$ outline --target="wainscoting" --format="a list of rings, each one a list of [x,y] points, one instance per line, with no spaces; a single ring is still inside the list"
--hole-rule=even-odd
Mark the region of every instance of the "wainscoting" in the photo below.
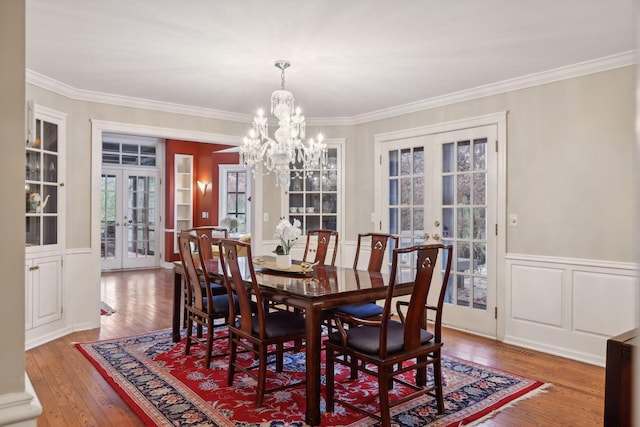
[[[601,366],[606,364],[606,339],[635,327],[638,293],[636,264],[574,259],[508,254],[505,261],[505,331],[504,342],[529,348]]]
[[[498,302],[504,309],[504,319],[498,318],[499,330],[501,321],[504,325],[503,342],[604,367],[606,360],[606,339],[634,328],[639,294],[637,280],[637,264],[627,263],[512,254],[508,254],[505,259],[505,272],[498,277],[504,277],[504,284],[498,282],[498,296],[504,295],[504,300]],[[351,266],[355,255],[356,241],[341,241],[336,265]],[[256,253],[268,254],[276,247],[276,241],[263,241]],[[299,242],[292,250],[293,259],[301,259],[305,242]],[[366,250],[361,256],[367,260]]]

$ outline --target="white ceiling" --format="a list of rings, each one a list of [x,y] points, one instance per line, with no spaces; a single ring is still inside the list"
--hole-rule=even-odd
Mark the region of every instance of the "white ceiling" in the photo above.
[[[98,1],[76,0],[27,0],[27,70],[85,94],[109,95],[246,115],[253,114],[258,107],[268,108],[271,91],[280,88],[280,75],[272,63],[277,59],[287,59],[293,64],[286,74],[286,85],[308,118],[353,118],[498,82],[629,52],[634,49],[634,0],[315,0],[223,0],[118,0]]]

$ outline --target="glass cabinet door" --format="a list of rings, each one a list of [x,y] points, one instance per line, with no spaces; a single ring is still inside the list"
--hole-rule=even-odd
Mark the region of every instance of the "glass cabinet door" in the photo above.
[[[35,127],[31,140],[27,140],[26,153],[25,199],[26,233],[26,246],[29,247],[59,244],[59,193],[61,185],[59,173],[60,161],[60,154],[59,143],[61,128],[60,124],[55,118],[47,119],[36,116]]]

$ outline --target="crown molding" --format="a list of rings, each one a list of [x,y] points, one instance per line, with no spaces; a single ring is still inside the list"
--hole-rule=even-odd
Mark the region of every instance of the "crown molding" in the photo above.
[[[251,123],[253,116],[246,114],[242,114],[218,110],[185,105],[131,97],[78,89],[55,80],[34,71],[26,69],[26,82],[75,100],[108,104],[120,106],[153,110],[172,113],[189,115],[244,123]]]
[[[419,101],[349,117],[307,118],[307,125],[320,126],[357,125],[424,110],[540,85],[580,76],[637,64],[636,51],[628,51],[622,53],[579,63],[542,72],[523,76]],[[249,115],[218,110],[123,96],[77,89],[31,70],[26,69],[26,82],[76,100],[103,103],[128,107],[140,108],[245,123],[251,123],[253,117]]]
[[[392,117],[479,98],[532,87],[571,78],[637,64],[636,51],[629,51],[618,54],[579,63],[542,72],[527,75],[469,89],[398,106],[363,114],[353,117],[353,124],[362,124]]]

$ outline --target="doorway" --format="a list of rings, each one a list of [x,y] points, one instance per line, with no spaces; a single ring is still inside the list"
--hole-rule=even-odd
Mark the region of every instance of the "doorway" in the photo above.
[[[115,169],[103,168],[101,179],[101,263],[102,270],[109,270],[158,267],[159,262],[158,249],[158,233],[159,213],[158,204],[160,195],[158,191],[158,172],[154,171],[135,169]]]
[[[453,245],[452,273],[447,288],[445,303],[444,322],[449,326],[493,337],[497,336],[498,291],[497,287],[500,255],[497,235],[500,209],[498,176],[500,163],[497,148],[499,125],[493,124],[452,130],[444,129],[417,131],[380,141],[380,181],[381,194],[379,199],[380,229],[400,236],[400,247],[422,244],[441,243]],[[399,270],[402,277],[412,278],[415,270],[411,259],[404,259]],[[439,264],[444,267],[445,259]]]

